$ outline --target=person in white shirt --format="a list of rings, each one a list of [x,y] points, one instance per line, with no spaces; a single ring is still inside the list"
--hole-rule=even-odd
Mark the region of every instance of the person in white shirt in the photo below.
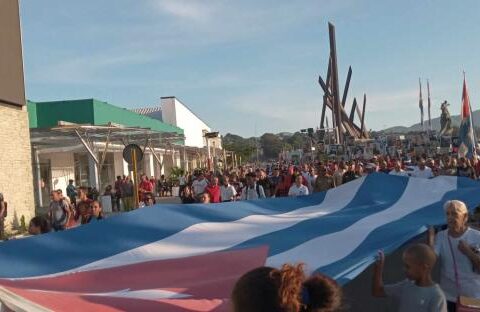
[[[307,187],[301,183],[303,178],[301,175],[299,175],[295,178],[295,182],[290,188],[288,194],[288,196],[300,196],[309,195],[309,191]]]
[[[436,234],[432,226],[428,232],[428,243],[435,251],[440,261],[440,285],[445,294],[448,305],[454,307],[458,296],[465,296],[480,299],[480,231],[471,228],[467,225],[468,217],[468,210],[465,204],[458,200],[449,200],[444,205],[448,228]],[[460,289],[456,289],[459,284]]]
[[[311,188],[312,184],[311,185],[312,177],[313,179],[311,172],[310,174],[309,166],[306,164],[303,165],[303,169],[301,173],[301,174],[306,182],[309,190],[310,192]]]
[[[394,169],[388,174],[393,175],[400,176],[404,176],[408,177],[408,173],[404,171],[401,167],[401,163],[400,161],[396,161],[395,164]]]
[[[185,174],[181,174],[183,175],[180,175],[179,180],[179,196],[183,196],[184,195],[184,191],[187,183],[186,184],[186,179]]]
[[[208,182],[205,178],[204,174],[200,172],[196,180],[193,181],[192,186],[193,196],[196,197],[201,194],[205,192],[206,187],[208,186]]]
[[[179,178],[179,186],[185,186],[186,184],[186,178],[184,174],[182,174]]]
[[[229,178],[226,174],[225,176],[224,174],[222,184],[220,188],[221,197],[221,201],[224,202],[234,201],[237,194],[235,187],[229,184]]]
[[[247,184],[242,190],[241,200],[250,200],[266,198],[264,190],[262,186],[256,183],[256,174],[252,172],[246,175],[246,180]]]
[[[419,159],[417,167],[415,167],[413,172],[411,175],[412,177],[428,179],[434,177],[432,170],[428,167],[426,166],[425,159],[421,158],[422,159]]]

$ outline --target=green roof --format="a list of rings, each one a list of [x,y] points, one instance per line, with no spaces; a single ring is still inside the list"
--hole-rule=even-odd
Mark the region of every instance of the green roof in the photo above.
[[[160,132],[174,132],[180,134],[184,134],[183,129],[143,115],[138,114],[127,109],[94,99],[83,99],[79,100],[73,100],[46,102],[37,102],[27,101],[27,108],[29,116],[29,122],[30,128],[47,128],[56,127],[59,121],[63,121],[81,124],[101,125],[105,125],[110,122],[126,126],[148,128]]]

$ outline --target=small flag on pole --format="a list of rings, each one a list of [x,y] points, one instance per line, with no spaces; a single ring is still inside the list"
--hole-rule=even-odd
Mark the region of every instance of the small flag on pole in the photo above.
[[[429,80],[427,80],[427,84],[428,102],[428,128],[430,132],[432,131],[431,116],[431,100],[430,93]]]
[[[465,74],[464,75],[463,87],[462,98],[461,121],[459,132],[460,141],[459,152],[458,151],[459,157],[463,157],[472,158],[475,153],[475,147],[474,130],[472,125],[471,114],[470,102],[467,88]]]

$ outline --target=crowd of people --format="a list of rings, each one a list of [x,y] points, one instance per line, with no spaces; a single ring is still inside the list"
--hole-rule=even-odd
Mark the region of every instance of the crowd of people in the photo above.
[[[480,176],[480,162],[476,160],[446,156],[432,159],[422,157],[398,160],[387,157],[380,157],[365,161],[329,161],[303,164],[299,167],[289,163],[272,163],[259,167],[249,165],[230,169],[218,174],[201,170],[180,177],[178,184],[182,203],[213,203],[260,199],[272,197],[303,196],[327,190],[375,172],[385,174],[428,179],[440,175],[460,176],[475,179]],[[377,297],[392,297],[397,303],[398,311],[456,311],[459,295],[480,299],[480,232],[468,225],[469,215],[466,205],[461,201],[446,201],[444,208],[448,228],[443,230],[429,229],[426,244],[416,244],[407,248],[403,255],[404,268],[406,279],[395,284],[384,285],[383,278],[385,255],[380,251],[374,269],[372,284],[372,296]],[[261,267],[248,272],[237,281],[232,293],[232,307],[235,312],[252,311],[316,311],[341,311],[344,302],[341,288],[332,278],[318,273],[307,278],[302,265],[286,264],[280,268]],[[52,231],[58,231],[101,220],[105,217],[96,190],[83,187],[75,187],[71,180],[65,197],[61,190],[52,191],[48,217],[38,216],[32,219],[29,226],[29,234],[36,235]],[[111,196],[113,211],[134,209],[134,185],[129,178],[119,176],[113,185],[105,189],[104,196]],[[156,196],[171,196],[172,184],[168,184],[164,176],[159,180],[141,175],[138,187],[138,196],[142,206],[153,206]],[[432,277],[432,270],[438,261],[440,268],[440,278],[438,285]],[[0,195],[0,213],[6,213],[6,203]]]
[[[383,274],[385,263],[385,256],[381,250],[374,266],[371,291],[373,297],[391,297],[398,312],[437,312],[478,311],[478,308],[460,309],[462,302],[461,297],[480,300],[480,232],[468,225],[468,209],[463,202],[455,200],[445,202],[444,209],[448,227],[438,232],[433,228],[429,228],[426,243],[418,243],[408,246],[402,256],[405,279],[393,284],[384,285]],[[259,267],[243,275],[237,282],[232,293],[233,312],[281,311],[290,312],[328,312],[348,310],[344,298],[341,287],[329,277],[318,272],[307,278],[301,265],[284,264],[281,268]],[[440,262],[440,280],[437,284],[432,277],[432,272],[437,262]]]
[[[75,227],[105,218],[102,206],[101,196],[110,198],[111,209],[113,213],[124,211],[130,211],[138,208],[152,206],[155,204],[155,196],[172,196],[172,189],[173,183],[165,178],[164,174],[158,180],[153,177],[149,178],[146,174],[141,174],[137,190],[139,206],[135,208],[135,189],[134,184],[130,177],[126,176],[117,176],[115,182],[111,185],[107,185],[103,193],[98,192],[95,187],[76,187],[73,180],[69,180],[69,183],[66,189],[66,197],[61,189],[55,190],[50,193],[50,203],[47,216],[37,216],[32,219],[28,229],[29,233],[35,235],[45,233],[51,231],[59,231]],[[0,213],[4,204],[0,200]]]
[[[285,163],[277,163],[267,164],[261,168],[253,166],[244,166],[217,174],[200,171],[186,177],[181,194],[183,203],[214,203],[230,201],[259,199],[271,197],[300,196],[328,190],[375,172],[385,174],[427,179],[441,175],[464,177],[474,179],[480,178],[480,161],[476,158],[472,160],[450,156],[432,158],[422,157],[407,159],[395,159],[388,157],[377,157],[368,161],[332,161],[302,164],[301,166]],[[433,228],[429,230],[427,244],[415,244],[406,249],[403,256],[404,268],[406,279],[395,284],[383,285],[383,272],[385,257],[380,251],[375,267],[372,285],[372,295],[376,297],[390,297],[395,300],[398,311],[457,311],[459,296],[480,299],[480,231],[468,226],[469,215],[465,203],[455,200],[444,203],[448,228],[437,233]],[[264,267],[258,268],[244,275],[237,283],[232,294],[233,311],[339,311],[342,307],[342,292],[340,286],[328,277],[320,274],[306,278],[301,265],[286,265],[279,269]],[[432,279],[432,271],[438,260],[441,274],[439,285]]]
[[[51,231],[60,231],[104,219],[102,205],[98,198],[98,195],[85,187],[80,187],[73,190],[71,186],[73,181],[70,181],[69,187],[67,187],[68,196],[64,196],[62,190],[55,190],[51,192],[51,200],[47,216],[38,216],[32,219],[29,226],[29,233],[33,235],[40,234]]]
[[[221,173],[216,173],[198,170],[184,177],[184,185],[180,185],[180,194],[183,203],[213,203],[242,200],[249,200],[273,197],[302,196],[324,191],[338,186],[374,172],[402,176],[407,176],[419,178],[431,178],[441,175],[459,176],[477,179],[480,175],[480,161],[476,159],[472,160],[450,156],[432,158],[420,157],[408,159],[397,159],[379,156],[370,160],[310,162],[298,166],[285,162],[279,162],[257,166],[242,166],[238,168],[231,168]]]

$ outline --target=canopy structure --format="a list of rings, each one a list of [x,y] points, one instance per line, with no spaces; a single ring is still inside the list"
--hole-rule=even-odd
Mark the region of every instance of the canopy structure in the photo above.
[[[111,123],[104,125],[79,124],[62,121],[59,121],[57,127],[43,129],[37,128],[30,129],[31,143],[35,151],[39,151],[53,149],[65,151],[77,149],[82,146],[94,161],[97,168],[97,174],[100,172],[104,164],[107,153],[114,148],[126,146],[129,144],[136,144],[140,146],[144,152],[148,149],[162,168],[163,162],[158,154],[158,149],[169,150],[174,151],[175,147],[182,147],[185,136],[176,132],[160,132],[149,128],[135,127],[128,127],[123,125]]]
[[[145,145],[146,139],[152,144],[159,146],[174,142],[177,144],[185,139],[184,135],[173,132],[160,132],[149,128],[137,127],[128,127],[118,124],[110,123],[103,125],[78,124],[63,121],[59,121],[57,127],[42,129],[33,127],[30,131],[32,145],[38,148],[56,147],[63,146],[77,146],[83,139],[90,143],[97,142],[120,143],[125,145],[132,144]]]

